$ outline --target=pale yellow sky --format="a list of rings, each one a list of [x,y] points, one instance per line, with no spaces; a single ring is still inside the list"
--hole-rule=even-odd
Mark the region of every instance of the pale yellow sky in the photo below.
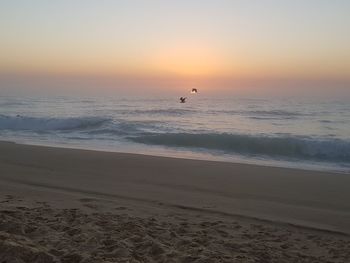
[[[273,82],[286,83],[310,83],[346,86],[350,83],[350,36],[348,32],[350,24],[350,1],[342,0],[328,1],[324,0],[290,1],[283,0],[249,1],[233,1],[229,0],[213,1],[162,1],[158,0],[84,1],[34,1],[15,0],[0,2],[0,30],[1,34],[0,57],[0,89],[12,82],[10,78],[25,79],[46,79],[52,78],[64,80],[74,78],[84,81],[92,77],[102,82],[108,82],[117,89],[120,85],[143,86],[181,86],[202,85],[237,89],[237,84],[252,83],[247,86],[259,86],[259,80],[264,85]]]

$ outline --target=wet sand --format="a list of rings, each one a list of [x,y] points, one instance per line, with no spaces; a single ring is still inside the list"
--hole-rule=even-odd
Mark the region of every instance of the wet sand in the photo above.
[[[22,145],[2,142],[0,146],[0,262],[350,262],[350,193],[350,175],[341,174],[218,162],[179,159],[120,153],[113,153]]]

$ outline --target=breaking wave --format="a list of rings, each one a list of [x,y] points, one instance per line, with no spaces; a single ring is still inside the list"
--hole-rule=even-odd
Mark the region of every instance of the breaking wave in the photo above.
[[[241,115],[251,119],[262,120],[270,120],[289,119],[296,119],[301,117],[305,117],[313,115],[312,113],[305,113],[283,110],[209,110],[208,113],[213,114],[218,114],[237,115]]]
[[[256,110],[254,111],[247,111],[247,113],[256,115],[271,116],[280,116],[287,117],[300,116],[304,116],[308,114],[283,110]]]
[[[135,142],[152,145],[159,145],[173,147],[186,147],[207,149],[216,150],[221,150],[230,153],[234,153],[257,156],[268,156],[276,158],[287,158],[333,162],[350,162],[350,141],[338,139],[313,139],[301,137],[280,137],[258,136],[238,134],[223,134],[211,133],[203,134],[181,133],[169,133],[167,134],[145,134],[141,136],[133,137],[129,137],[128,139]]]
[[[21,131],[25,130],[34,131],[50,131],[57,130],[61,131],[70,130],[81,130],[91,128],[95,128],[100,126],[109,121],[110,120],[106,118],[92,117],[82,117],[60,118],[41,118],[37,117],[17,116],[10,116],[0,115],[0,130],[4,130]]]
[[[166,109],[157,109],[133,110],[117,110],[116,112],[120,114],[124,114],[129,115],[129,114],[136,115],[156,115],[175,116],[179,116],[187,114],[192,114],[197,112],[195,110],[187,109],[172,108],[168,108]]]

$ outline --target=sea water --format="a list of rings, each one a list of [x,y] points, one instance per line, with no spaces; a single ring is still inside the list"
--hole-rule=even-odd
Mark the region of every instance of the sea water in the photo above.
[[[94,97],[90,98],[66,97],[0,97],[0,140],[12,141],[23,143],[120,152],[127,152],[176,157],[234,162],[308,169],[350,172],[350,102],[345,100],[315,100],[296,98],[248,98],[240,97],[212,98],[195,94],[189,96],[186,103],[179,103],[179,99],[173,96],[152,98],[120,97]]]

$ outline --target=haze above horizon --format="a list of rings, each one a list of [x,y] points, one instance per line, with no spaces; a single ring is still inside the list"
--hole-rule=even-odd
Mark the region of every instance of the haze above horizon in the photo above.
[[[222,91],[235,92],[248,91],[255,94],[264,89],[278,90],[284,92],[309,89],[311,93],[318,91],[349,93],[350,81],[350,1],[341,0],[275,1],[271,0],[261,1],[157,1],[136,0],[106,1],[26,1],[0,1],[0,28],[1,34],[0,57],[0,90],[7,92],[15,90],[81,92],[99,90],[118,91],[146,91],[163,92],[168,89],[174,92],[195,86],[211,92]]]

